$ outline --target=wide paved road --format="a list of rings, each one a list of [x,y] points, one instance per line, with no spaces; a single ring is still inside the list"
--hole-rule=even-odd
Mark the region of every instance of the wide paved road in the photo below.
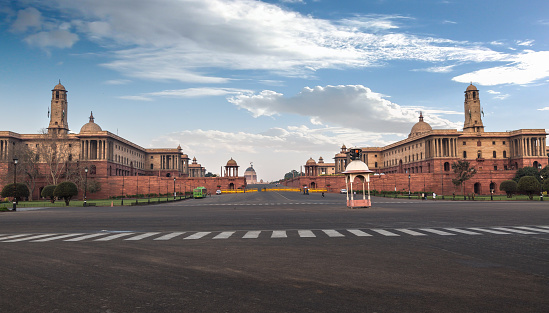
[[[549,306],[549,202],[462,202],[406,200],[374,198],[374,208],[351,210],[344,208],[345,195],[329,194],[323,199],[318,193],[307,196],[296,193],[270,192],[214,196],[210,198],[143,207],[87,208],[57,208],[0,214],[0,312],[548,312]]]

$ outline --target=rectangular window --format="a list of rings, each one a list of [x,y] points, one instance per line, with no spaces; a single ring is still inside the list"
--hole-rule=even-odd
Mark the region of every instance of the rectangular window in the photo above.
[[[494,170],[497,171],[497,166],[494,166]]]
[[[495,145],[496,144],[495,141],[492,141],[492,144]]]
[[[506,141],[503,141],[503,145],[506,145]]]
[[[463,145],[465,146],[466,145],[466,141],[463,141]]]

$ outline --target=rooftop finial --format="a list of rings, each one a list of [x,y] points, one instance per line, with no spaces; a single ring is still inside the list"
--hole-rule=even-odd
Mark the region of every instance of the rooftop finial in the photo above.
[[[89,122],[91,123],[94,123],[93,111],[92,113],[92,110],[89,118]]]
[[[423,121],[423,118],[422,111],[420,111],[419,121]]]

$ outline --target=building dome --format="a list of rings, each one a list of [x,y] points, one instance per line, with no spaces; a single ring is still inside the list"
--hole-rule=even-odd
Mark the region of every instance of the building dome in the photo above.
[[[309,165],[316,165],[316,161],[312,158],[310,158],[306,163],[307,167]]]
[[[257,175],[255,170],[254,169],[252,164],[249,165],[251,166],[247,168],[244,174],[245,179],[247,184],[256,184],[257,182]]]
[[[423,121],[423,117],[421,112],[420,114],[419,121],[413,126],[411,131],[408,137],[412,137],[416,136],[421,135],[427,132],[432,131],[432,127],[427,123]]]
[[[60,83],[60,80],[59,83],[55,86],[53,90],[66,90],[64,86]]]
[[[102,130],[100,126],[94,122],[94,120],[93,113],[91,113],[89,122],[82,126],[80,133],[90,133],[101,132]]]
[[[351,162],[350,162],[345,169],[344,174],[355,173],[371,173],[374,171],[369,170],[368,166],[363,162],[359,160],[355,160]]]
[[[478,90],[476,86],[472,85],[472,83],[467,87],[466,91],[477,90]]]
[[[324,163],[324,161],[323,157],[320,157],[319,160],[320,161],[317,163],[322,164]]]
[[[238,166],[236,161],[235,160],[231,158],[227,163],[226,166],[231,167],[233,167]]]

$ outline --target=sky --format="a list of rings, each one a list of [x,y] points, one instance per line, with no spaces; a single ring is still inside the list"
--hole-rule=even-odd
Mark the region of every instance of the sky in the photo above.
[[[383,146],[406,138],[421,112],[434,129],[463,129],[463,93],[471,82],[479,89],[485,131],[502,131],[526,128],[547,128],[549,113],[549,0],[508,0],[275,0],[265,1],[243,0],[22,0],[16,1],[0,0],[0,103],[2,110],[0,129],[25,134],[37,133],[48,125],[47,111],[51,101],[51,89],[60,81],[68,91],[68,123],[72,132],[77,133],[88,120],[91,111],[100,127],[146,148],[175,148],[179,144],[192,160],[193,156],[209,171],[217,174],[231,157],[239,163],[241,176],[252,161],[259,179],[270,181],[282,178],[286,172],[300,169],[310,157],[331,162],[342,145],[362,147]]]

